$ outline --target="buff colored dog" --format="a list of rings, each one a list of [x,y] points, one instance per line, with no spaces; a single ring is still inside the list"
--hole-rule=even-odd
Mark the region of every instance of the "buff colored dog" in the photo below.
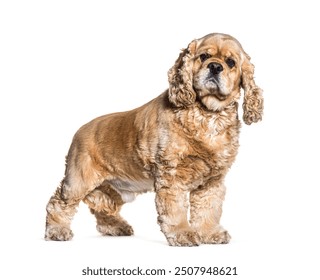
[[[237,154],[240,124],[238,116],[238,104],[242,87],[244,92],[243,111],[243,120],[247,125],[261,120],[263,108],[262,90],[253,82],[254,67],[238,41],[229,35],[214,33],[192,41],[180,54],[174,65],[168,72],[169,89],[148,103],[131,111],[106,115],[95,119],[81,127],[75,135],[66,159],[65,176],[57,190],[48,202],[45,235],[45,240],[70,240],[73,236],[70,224],[80,201],[86,202],[97,221],[97,230],[103,235],[133,235],[133,229],[120,215],[121,206],[125,203],[133,201],[136,195],[149,191],[156,191],[155,203],[158,214],[158,223],[169,244],[173,246],[194,246],[202,243],[211,244],[229,243],[230,237],[229,233],[219,224],[225,192],[224,179]]]

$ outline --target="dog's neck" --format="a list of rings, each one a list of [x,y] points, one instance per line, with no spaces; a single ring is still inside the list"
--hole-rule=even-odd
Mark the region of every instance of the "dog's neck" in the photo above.
[[[238,122],[239,122],[238,113],[238,101],[233,101],[220,111],[216,111],[210,110],[204,106],[201,102],[197,101],[195,103],[185,108],[180,108],[176,115],[176,121],[179,126],[182,129],[190,135],[195,136],[195,135],[208,134],[206,133],[217,135],[223,133],[224,130]]]

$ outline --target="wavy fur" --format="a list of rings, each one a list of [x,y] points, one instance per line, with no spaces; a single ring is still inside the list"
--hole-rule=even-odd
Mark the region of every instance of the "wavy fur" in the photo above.
[[[95,119],[81,127],[75,135],[66,158],[66,167],[65,176],[58,188],[47,204],[45,239],[63,241],[72,239],[71,221],[81,200],[86,203],[97,222],[97,230],[103,235],[133,235],[133,229],[120,214],[121,207],[125,203],[133,201],[136,195],[149,191],[156,191],[155,203],[158,215],[158,223],[170,246],[195,246],[201,244],[220,244],[229,242],[231,236],[220,224],[220,220],[225,192],[224,179],[236,157],[239,143],[240,122],[238,118],[238,101],[240,97],[240,88],[244,88],[244,122],[250,124],[261,119],[263,105],[261,91],[255,84],[253,77],[253,67],[241,46],[234,38],[228,35],[214,33],[193,41],[180,54],[174,65],[168,72],[169,89],[153,100],[142,106],[131,111],[106,115]],[[230,64],[230,59],[234,59],[234,65]],[[219,65],[219,72],[213,69]]]

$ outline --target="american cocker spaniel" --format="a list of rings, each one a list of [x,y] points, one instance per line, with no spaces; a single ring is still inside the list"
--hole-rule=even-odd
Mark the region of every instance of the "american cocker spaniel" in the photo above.
[[[247,125],[261,120],[263,108],[262,90],[254,83],[254,67],[238,41],[229,35],[214,33],[192,41],[180,54],[173,67],[168,71],[169,89],[145,105],[130,111],[105,115],[95,119],[81,127],[75,135],[66,159],[65,177],[47,204],[45,240],[70,240],[73,236],[70,224],[80,201],[86,202],[97,221],[97,230],[103,235],[133,235],[133,229],[120,215],[121,206],[125,203],[133,201],[137,195],[149,191],[156,191],[155,203],[158,215],[158,223],[169,244],[173,246],[194,246],[202,243],[211,244],[229,243],[230,237],[229,233],[219,225],[225,193],[224,179],[237,154],[240,124],[238,116],[238,104],[242,87],[244,92],[243,111],[243,120]]]

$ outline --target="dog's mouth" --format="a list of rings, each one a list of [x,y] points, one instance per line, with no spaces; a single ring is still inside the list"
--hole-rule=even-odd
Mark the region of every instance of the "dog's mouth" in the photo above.
[[[207,89],[209,90],[210,94],[217,98],[219,101],[223,101],[227,99],[228,95],[224,94],[221,90],[221,89],[220,85],[219,80],[214,77],[209,77],[208,79],[207,77],[205,84]]]
[[[214,94],[213,93],[214,97],[215,97],[220,101],[225,101],[226,100],[228,96],[220,93],[219,92]]]
[[[194,88],[198,93],[199,97],[203,98],[204,97],[208,97],[210,96],[218,101],[222,102],[226,100],[229,96],[229,94],[227,88],[225,87],[225,83],[223,79],[220,75],[212,75],[206,68],[204,71],[200,71],[195,77],[194,82]]]

